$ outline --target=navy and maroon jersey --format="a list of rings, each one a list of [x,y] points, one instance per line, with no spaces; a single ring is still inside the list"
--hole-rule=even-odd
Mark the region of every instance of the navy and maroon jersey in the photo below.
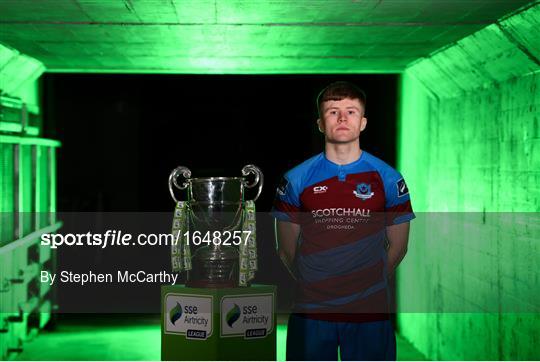
[[[407,186],[401,174],[381,160],[363,150],[360,157],[356,162],[340,166],[327,159],[324,153],[320,153],[287,172],[278,187],[272,213],[278,220],[301,224],[301,230],[295,263],[298,281],[295,302],[295,312],[304,313],[313,318],[332,320],[363,321],[388,319],[387,260],[385,245],[385,226],[407,222],[414,218]]]

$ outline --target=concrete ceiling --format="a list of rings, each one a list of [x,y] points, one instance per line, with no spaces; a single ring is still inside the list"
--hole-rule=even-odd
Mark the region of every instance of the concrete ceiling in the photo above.
[[[530,2],[517,0],[376,0],[328,1],[312,0],[293,1],[281,0],[74,0],[0,0],[0,42],[43,62],[48,71],[59,72],[222,73],[339,73],[400,72],[411,62],[471,34]]]

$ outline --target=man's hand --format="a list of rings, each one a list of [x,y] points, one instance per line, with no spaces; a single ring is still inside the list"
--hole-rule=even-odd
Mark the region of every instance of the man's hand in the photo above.
[[[407,251],[408,240],[409,234],[410,224],[411,223],[407,222],[396,225],[391,225],[386,227],[386,234],[389,242],[388,257],[388,273],[389,277],[393,277],[395,270],[404,257]]]
[[[280,258],[294,279],[296,279],[296,276],[294,272],[294,260],[297,247],[297,243],[301,230],[300,225],[289,222],[276,220],[275,225],[276,245]]]

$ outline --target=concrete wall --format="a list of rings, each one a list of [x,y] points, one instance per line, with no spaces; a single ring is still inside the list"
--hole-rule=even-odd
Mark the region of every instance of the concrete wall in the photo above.
[[[6,95],[13,97],[19,98],[25,103],[30,111],[39,115],[40,98],[38,80],[45,70],[44,65],[39,61],[31,57],[25,55],[14,49],[4,45],[0,44],[0,91]]]
[[[540,359],[540,312],[539,299],[540,241],[540,138],[539,120],[540,94],[539,52],[540,38],[538,34],[540,15],[539,6],[534,6],[498,22],[410,66],[402,76],[399,166],[406,178],[418,219],[413,222],[409,251],[398,273],[399,332],[430,359]]]

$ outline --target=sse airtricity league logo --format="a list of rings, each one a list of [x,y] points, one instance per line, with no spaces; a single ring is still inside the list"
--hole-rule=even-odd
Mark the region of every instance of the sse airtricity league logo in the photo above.
[[[403,178],[399,180],[398,180],[396,184],[398,193],[398,197],[401,197],[406,195],[410,192],[409,191],[404,179]]]
[[[176,306],[172,308],[169,312],[170,323],[171,322],[174,326],[176,322],[177,321],[181,318],[182,314],[182,306],[177,302]]]
[[[236,304],[234,304],[234,307],[227,313],[226,320],[228,326],[232,328],[233,324],[238,320],[241,314],[241,312],[239,306]]]
[[[358,198],[363,199],[361,200],[366,200],[370,198],[375,194],[371,190],[371,184],[362,183],[357,185],[356,191],[353,191],[354,195]]]

